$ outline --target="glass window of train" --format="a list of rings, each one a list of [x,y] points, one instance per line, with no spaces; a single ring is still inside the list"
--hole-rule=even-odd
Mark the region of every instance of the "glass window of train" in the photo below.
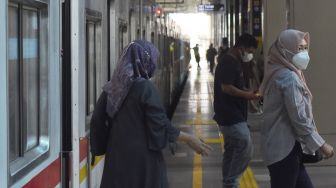
[[[9,101],[9,117],[10,127],[9,125],[10,137],[9,145],[10,151],[10,161],[12,161],[19,157],[20,139],[18,136],[20,132],[19,127],[20,129],[20,102],[19,98],[20,94],[19,93],[20,89],[19,76],[19,54],[18,43],[19,35],[18,16],[19,12],[18,7],[10,6],[8,9],[8,22],[12,24],[8,24],[8,67],[9,77],[8,81]]]
[[[14,180],[17,173],[25,173],[21,170],[27,168],[33,165],[33,161],[43,160],[49,148],[48,125],[48,89],[49,85],[48,62],[48,44],[47,37],[48,33],[47,14],[47,4],[40,2],[30,1],[25,4],[17,3],[9,3],[8,10],[8,26],[8,58],[7,62],[8,66],[9,122],[9,152],[10,170]]]
[[[102,42],[101,19],[100,13],[91,10],[87,10],[86,33],[86,108],[87,122],[89,122],[90,117],[94,109],[95,104],[98,97],[101,92],[101,85],[100,81],[101,69],[101,53],[102,49],[101,46]],[[89,128],[89,123],[86,123],[86,130],[90,129]],[[99,16],[92,16],[93,13]]]
[[[122,27],[122,25],[119,25],[119,32],[118,30],[119,38],[118,36],[119,44],[119,50],[118,54],[121,55],[122,52],[124,47],[124,33]]]
[[[95,75],[96,71],[95,72],[96,67],[95,56],[96,56],[95,49],[95,23],[93,22],[88,21],[86,25],[86,44],[87,42],[86,49],[86,56],[87,54],[86,61],[86,74],[87,72],[86,79],[86,87],[87,93],[86,91],[87,97],[87,115],[91,114],[92,113],[94,109],[96,95],[95,97],[96,89],[95,88],[96,74]]]

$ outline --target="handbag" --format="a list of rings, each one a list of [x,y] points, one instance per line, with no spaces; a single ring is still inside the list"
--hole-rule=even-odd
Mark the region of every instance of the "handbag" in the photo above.
[[[315,153],[315,155],[307,154],[306,154],[302,152],[302,162],[305,163],[315,163],[320,162],[323,158],[322,152],[319,150],[318,149]]]

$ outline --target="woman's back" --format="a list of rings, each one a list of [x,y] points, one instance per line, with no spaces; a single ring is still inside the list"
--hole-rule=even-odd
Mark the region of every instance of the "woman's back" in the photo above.
[[[142,80],[134,83],[122,106],[116,115],[112,122],[106,154],[106,159],[101,187],[136,188],[163,188],[167,187],[167,182],[166,169],[163,157],[161,151],[165,146],[169,138],[178,137],[178,130],[171,127],[170,122],[167,118],[163,108],[157,91],[152,83],[148,80]],[[169,128],[171,134],[167,133]]]

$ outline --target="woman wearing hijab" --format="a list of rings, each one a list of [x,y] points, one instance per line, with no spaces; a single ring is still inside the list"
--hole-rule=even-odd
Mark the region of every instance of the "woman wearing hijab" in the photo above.
[[[291,29],[281,32],[276,42],[271,46],[267,63],[265,64],[264,79],[260,89],[261,93],[264,98],[264,125],[262,131],[262,147],[264,159],[270,173],[272,188],[313,188],[313,186],[303,164],[302,159],[303,153],[310,154],[314,154],[319,148],[325,158],[329,158],[333,156],[333,148],[321,137],[317,131],[312,112],[312,95],[307,85],[302,71],[307,68],[309,61],[309,46],[310,42],[309,33],[305,33],[300,31]]]
[[[159,55],[157,48],[152,44],[146,41],[140,40],[136,40],[129,44],[125,49],[117,65],[111,80],[103,88],[103,92],[98,100],[92,117],[91,124],[98,124],[108,120],[110,126],[108,140],[105,157],[105,161],[101,186],[103,188],[168,188],[165,163],[161,150],[165,147],[168,142],[174,142],[178,140],[185,142],[198,153],[204,155],[208,154],[210,147],[202,142],[199,138],[185,133],[173,127],[167,117],[161,102],[158,91],[151,81],[149,80],[154,73],[155,68]]]

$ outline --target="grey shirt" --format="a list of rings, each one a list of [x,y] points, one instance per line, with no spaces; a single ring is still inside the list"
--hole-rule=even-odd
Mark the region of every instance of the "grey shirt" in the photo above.
[[[296,141],[300,142],[304,153],[312,154],[326,142],[323,139],[316,130],[316,128],[312,113],[312,109],[311,100],[308,93],[305,91],[303,83],[299,78],[296,73],[288,69],[283,69],[277,73],[271,81],[268,91],[264,95],[264,124],[262,128],[262,151],[266,165],[270,165],[283,159],[289,154],[294,146]]]

